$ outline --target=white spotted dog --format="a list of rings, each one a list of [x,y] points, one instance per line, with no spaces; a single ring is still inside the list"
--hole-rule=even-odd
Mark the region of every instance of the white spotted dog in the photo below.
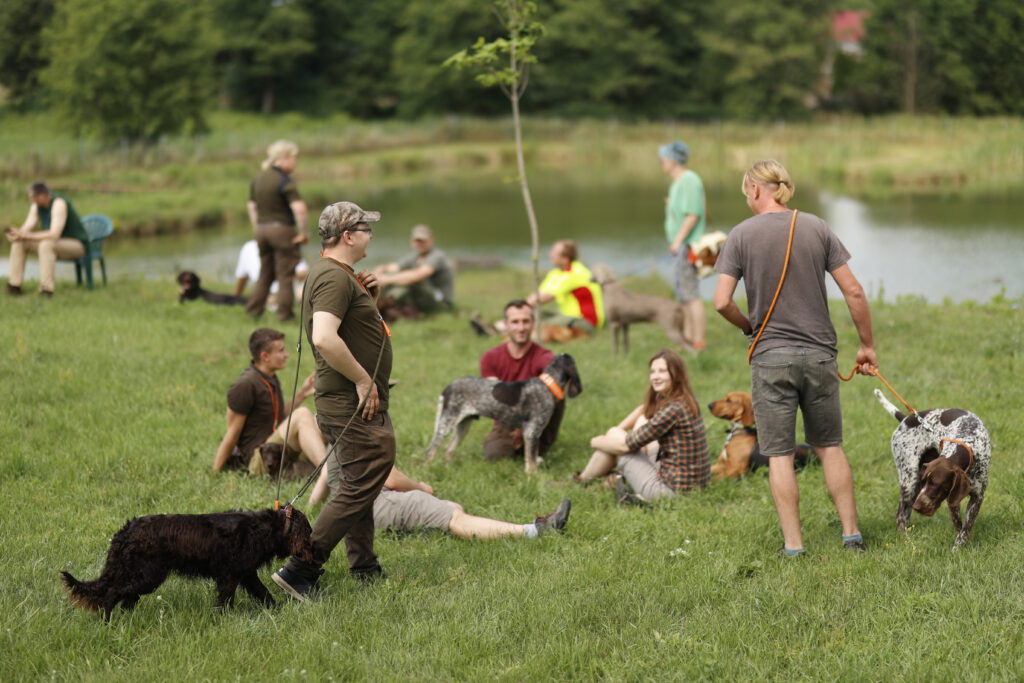
[[[900,422],[891,439],[892,452],[899,479],[900,499],[896,517],[898,531],[906,531],[911,509],[927,516],[933,515],[945,499],[948,505],[953,525],[957,533],[952,550],[956,550],[966,542],[977,517],[987,488],[991,451],[990,437],[981,419],[971,412],[960,409],[932,409],[904,415],[876,389],[875,396],[891,415]],[[969,494],[965,518],[961,520],[960,503]]]
[[[508,428],[522,428],[525,454],[525,470],[527,474],[535,473],[538,465],[540,436],[555,412],[556,404],[565,400],[565,396],[576,397],[582,390],[582,384],[573,358],[567,354],[560,354],[551,361],[540,376],[517,382],[507,382],[477,377],[466,377],[455,380],[444,389],[438,400],[438,410],[433,437],[425,452],[425,463],[430,463],[444,440],[449,439],[445,451],[448,462],[474,420],[481,416],[495,419]]]

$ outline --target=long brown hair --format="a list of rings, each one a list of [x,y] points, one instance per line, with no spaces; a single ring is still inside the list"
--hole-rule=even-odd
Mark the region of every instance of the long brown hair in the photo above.
[[[649,383],[645,394],[643,412],[644,416],[649,419],[661,408],[669,402],[677,401],[685,404],[692,414],[696,415],[700,414],[699,406],[693,391],[683,359],[674,351],[670,349],[663,349],[655,354],[649,359],[648,368],[658,359],[664,359],[670,376],[670,387],[665,393],[657,394]]]

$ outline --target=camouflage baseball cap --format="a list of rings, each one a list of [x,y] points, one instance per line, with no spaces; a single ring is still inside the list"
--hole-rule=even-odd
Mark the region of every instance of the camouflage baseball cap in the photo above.
[[[321,213],[318,224],[318,229],[321,239],[328,239],[340,236],[342,232],[348,230],[361,223],[370,223],[380,221],[381,213],[374,211],[365,211],[354,203],[342,201],[329,205]]]
[[[433,233],[429,226],[422,224],[418,224],[411,229],[411,240],[429,240],[433,239]]]

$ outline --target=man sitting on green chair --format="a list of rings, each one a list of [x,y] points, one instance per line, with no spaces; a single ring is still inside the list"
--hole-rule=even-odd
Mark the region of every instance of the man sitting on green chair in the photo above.
[[[40,265],[39,293],[48,298],[54,294],[56,259],[75,259],[85,256],[89,239],[81,220],[70,201],[61,195],[53,194],[43,182],[36,182],[29,186],[29,196],[31,203],[27,217],[20,227],[9,226],[5,235],[11,244],[10,269],[6,293],[13,295],[21,295],[27,252],[37,252]],[[34,229],[41,225],[41,230]]]

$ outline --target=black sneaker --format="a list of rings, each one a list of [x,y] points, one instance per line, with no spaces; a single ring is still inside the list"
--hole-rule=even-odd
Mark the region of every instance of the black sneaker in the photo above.
[[[844,549],[855,551],[866,552],[868,548],[862,539],[854,539],[852,540],[844,541],[843,545]]]
[[[19,286],[12,285],[8,282],[6,289],[7,294],[14,296],[19,296],[23,293],[21,287]]]
[[[624,478],[620,476],[615,483],[615,499],[617,504],[622,505],[629,505],[641,507],[649,506],[649,503],[634,492]]]
[[[289,595],[300,602],[304,602],[309,600],[312,594],[316,592],[319,578],[323,574],[323,570],[318,570],[316,576],[311,580],[285,567],[283,567],[272,575],[272,580],[283,590]]]
[[[567,523],[570,514],[571,502],[569,498],[564,498],[554,512],[535,519],[534,524],[539,535],[552,531],[562,531]]]

